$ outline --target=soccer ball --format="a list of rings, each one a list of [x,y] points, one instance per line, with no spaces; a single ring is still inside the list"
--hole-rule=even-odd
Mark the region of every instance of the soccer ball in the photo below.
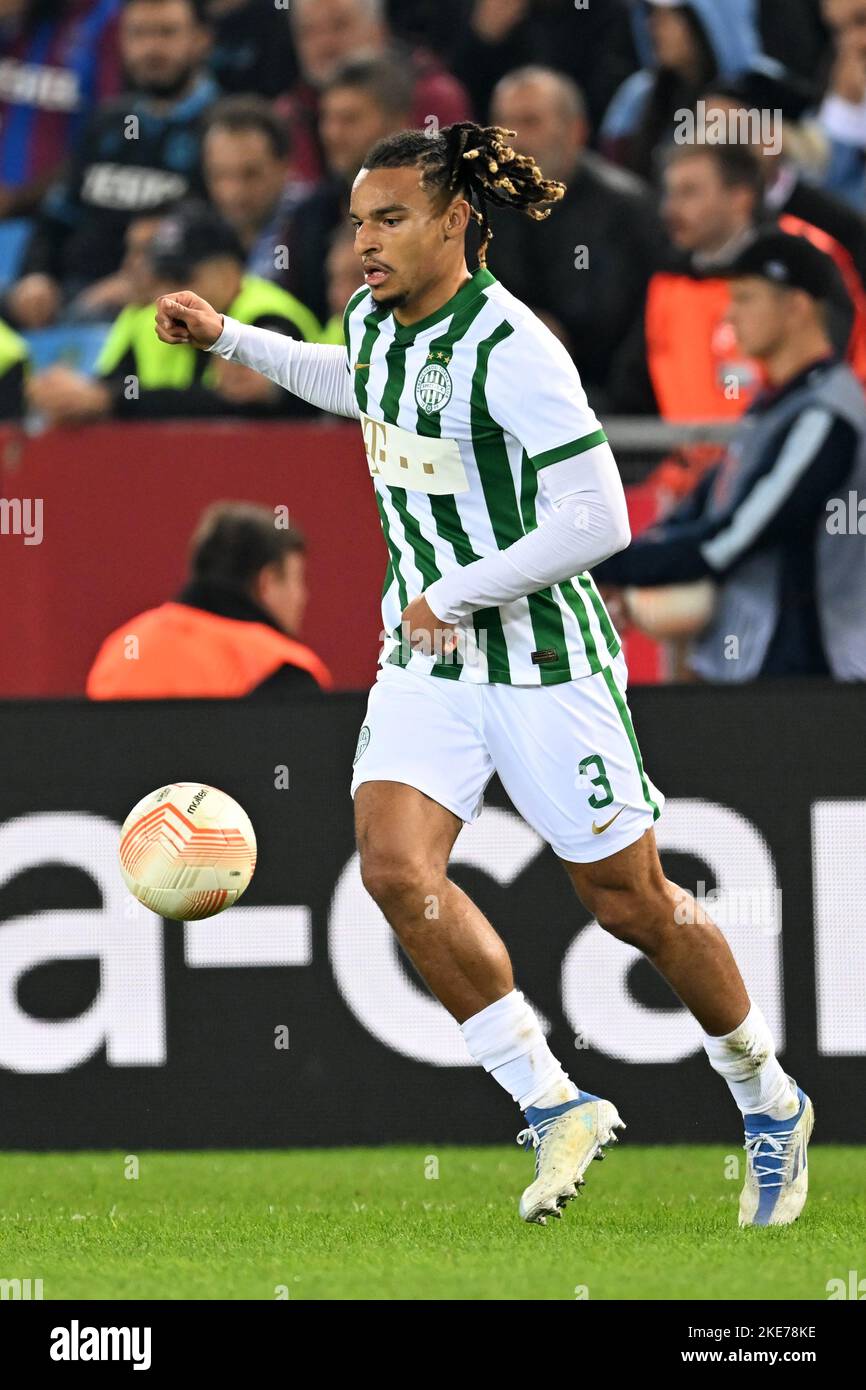
[[[122,827],[119,850],[121,870],[125,883],[139,902],[161,916],[178,921],[193,921],[211,917],[236,903],[250,883],[256,864],[256,838],[251,822],[239,804],[222,791],[201,783],[185,782],[164,786],[141,799],[128,815]]]

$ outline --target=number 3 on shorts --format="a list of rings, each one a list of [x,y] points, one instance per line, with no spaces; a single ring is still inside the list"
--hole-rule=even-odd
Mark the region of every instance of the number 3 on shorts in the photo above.
[[[596,775],[589,778],[590,784],[599,790],[587,799],[589,806],[595,810],[600,810],[614,802],[614,795],[606,773],[604,761],[600,755],[594,754],[583,758],[578,765],[578,774],[584,776],[588,776],[590,769],[595,769]]]

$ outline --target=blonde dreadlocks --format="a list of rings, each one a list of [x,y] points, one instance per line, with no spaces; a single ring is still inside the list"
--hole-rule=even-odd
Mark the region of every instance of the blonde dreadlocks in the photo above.
[[[540,205],[554,203],[563,197],[566,187],[562,182],[545,179],[534,158],[518,153],[507,143],[516,133],[499,126],[486,127],[467,121],[445,127],[434,137],[419,131],[405,131],[386,137],[373,146],[364,161],[365,169],[418,165],[422,168],[424,185],[449,197],[462,194],[469,203],[472,218],[480,225],[481,241],[478,253],[479,266],[486,267],[487,248],[492,237],[488,216],[488,204],[514,208],[539,221],[547,217],[552,209]]]

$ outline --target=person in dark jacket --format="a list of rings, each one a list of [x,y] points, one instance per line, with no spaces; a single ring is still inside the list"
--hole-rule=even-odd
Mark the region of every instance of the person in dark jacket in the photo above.
[[[692,107],[702,91],[713,81],[731,81],[748,72],[761,72],[780,81],[785,76],[783,67],[763,53],[755,0],[641,0],[630,7],[635,38],[644,66],[625,79],[606,111],[600,133],[600,148],[608,157],[650,180],[658,171],[658,155],[673,140],[680,110]]]
[[[742,682],[758,677],[832,674],[837,680],[866,680],[866,536],[855,500],[866,494],[866,398],[852,371],[835,356],[828,327],[828,307],[839,293],[839,276],[832,259],[807,240],[771,229],[756,238],[731,264],[731,320],[744,351],[763,362],[769,384],[750,406],[723,459],[665,521],[640,535],[626,550],[595,567],[593,576],[600,585],[649,587],[711,580],[718,586],[714,615],[693,646],[689,663],[697,676],[714,681]]]
[[[787,214],[810,224],[829,234],[848,252],[862,282],[866,285],[866,220],[846,202],[808,178],[787,151],[788,115],[784,106],[773,109],[770,126],[753,118],[767,108],[767,85],[748,75],[736,82],[712,85],[704,95],[704,109],[708,120],[717,119],[720,112],[729,119],[732,112],[738,119],[737,129],[745,131],[750,137],[764,174],[765,190],[763,203],[766,214],[778,217]],[[803,113],[796,105],[789,109],[791,121]],[[782,114],[782,130],[778,130],[777,110]]]
[[[274,0],[206,0],[206,14],[213,31],[213,40],[208,61],[210,69],[221,90],[227,94],[255,94],[262,98],[274,98],[288,91],[296,80],[297,66],[289,25],[288,3],[276,4]]]
[[[79,293],[117,271],[123,258],[125,230],[133,218],[167,208],[189,194],[204,194],[200,166],[200,127],[205,112],[219,92],[203,66],[209,40],[200,0],[124,0],[120,28],[121,55],[134,90],[99,107],[86,125],[66,172],[47,193],[22,262],[20,277],[7,293],[5,315],[15,328],[34,329],[52,323]]]
[[[322,322],[329,316],[326,250],[337,228],[349,225],[349,204],[352,185],[367,152],[378,139],[406,128],[412,121],[413,80],[411,73],[389,56],[360,58],[344,65],[331,77],[319,95],[318,115],[319,133],[328,173],[294,209],[277,241],[288,246],[287,265],[277,282],[302,299]]]
[[[495,85],[513,69],[528,63],[554,68],[574,80],[585,94],[591,129],[596,131],[615,92],[638,65],[629,20],[630,0],[591,0],[578,5],[572,0],[472,0],[464,6],[464,19],[457,29],[450,66],[470,92],[477,119],[485,120]]]
[[[535,158],[551,178],[566,184],[566,192],[544,221],[535,222],[490,209],[492,233],[488,262],[493,273],[513,293],[530,305],[566,346],[597,409],[606,408],[606,388],[615,354],[641,317],[648,281],[662,261],[664,236],[653,196],[640,181],[585,148],[589,129],[581,92],[570,78],[549,68],[523,67],[503,78],[493,96],[492,113],[495,123],[516,132],[512,147]]]
[[[295,528],[279,525],[277,511],[241,501],[216,503],[203,514],[190,546],[190,579],[175,599],[131,618],[105,639],[89,673],[86,689],[90,699],[282,697],[331,688],[331,675],[316,654],[296,639],[307,601],[304,536]]]

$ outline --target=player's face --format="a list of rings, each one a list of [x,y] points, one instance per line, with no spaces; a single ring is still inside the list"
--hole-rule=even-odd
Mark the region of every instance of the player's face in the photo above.
[[[455,242],[445,235],[450,214],[421,185],[419,168],[409,166],[395,169],[361,170],[353,185],[350,214],[355,228],[355,248],[365,270],[364,283],[368,285],[377,304],[390,309],[397,308],[421,297],[447,275],[453,264]]]
[[[758,276],[732,280],[728,319],[734,330],[740,350],[748,356],[762,358],[774,353],[787,337],[790,305],[790,294]]]

